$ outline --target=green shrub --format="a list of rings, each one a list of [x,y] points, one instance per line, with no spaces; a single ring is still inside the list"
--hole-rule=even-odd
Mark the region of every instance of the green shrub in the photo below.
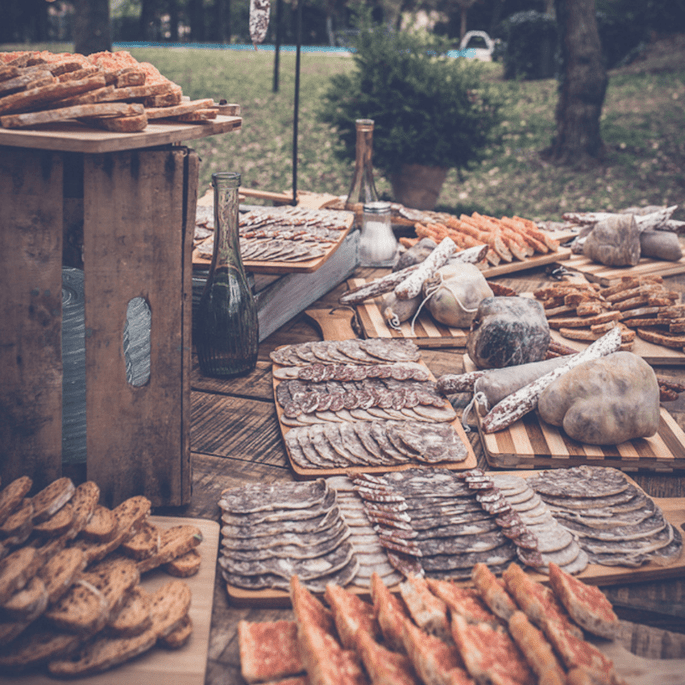
[[[557,70],[556,56],[557,34],[557,26],[556,21],[552,16],[533,10],[515,13],[505,21],[505,37],[506,47],[504,55],[504,79],[526,79],[530,80],[554,77]]]

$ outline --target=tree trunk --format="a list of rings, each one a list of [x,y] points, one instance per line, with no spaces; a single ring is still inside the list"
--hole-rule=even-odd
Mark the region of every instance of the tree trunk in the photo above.
[[[74,22],[73,31],[75,52],[86,55],[102,51],[111,51],[112,47],[109,7],[109,0],[74,0]]]
[[[140,25],[140,33],[143,39],[147,41],[155,41],[159,40],[159,5],[158,0],[142,0],[141,4]]]
[[[550,158],[563,164],[576,164],[599,158],[604,150],[600,134],[600,116],[608,82],[606,70],[604,66],[595,13],[595,0],[555,0],[562,59],[562,73],[556,112],[556,133],[551,148],[546,152]]]
[[[178,0],[167,0],[167,4],[169,15],[169,40],[172,42],[179,42],[179,21],[180,21]]]
[[[201,42],[205,40],[204,11],[203,0],[188,0],[188,12],[190,27],[190,37],[192,42]]]

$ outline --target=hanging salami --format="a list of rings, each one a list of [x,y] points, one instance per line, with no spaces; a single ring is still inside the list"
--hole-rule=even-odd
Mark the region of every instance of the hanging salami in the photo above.
[[[257,45],[263,43],[266,38],[269,24],[270,8],[270,0],[250,0],[249,23],[250,36],[255,49],[257,49]]]

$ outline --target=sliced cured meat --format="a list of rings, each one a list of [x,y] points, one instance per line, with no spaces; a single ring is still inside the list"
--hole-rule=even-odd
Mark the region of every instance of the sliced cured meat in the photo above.
[[[407,422],[405,423],[389,423],[388,428],[388,436],[397,435],[399,443],[406,445],[409,449],[416,453],[418,460],[428,463],[435,463],[444,461],[457,462],[465,460],[468,454],[466,446],[462,442],[453,426],[442,424],[423,424]]]
[[[653,516],[633,526],[621,526],[610,529],[601,529],[589,528],[572,521],[564,520],[561,525],[568,529],[581,538],[590,538],[608,541],[625,541],[636,540],[648,537],[661,531],[669,525],[660,511]]]
[[[300,520],[296,519],[288,520],[287,518],[279,521],[261,523],[254,525],[236,525],[226,521],[222,518],[223,525],[221,530],[223,537],[230,537],[238,539],[243,538],[270,537],[281,533],[286,529],[290,531],[297,531],[310,530],[313,526],[320,530],[324,530],[335,524],[340,514],[338,507],[334,507],[329,511],[311,519]]]
[[[457,537],[443,538],[419,538],[414,541],[421,553],[422,558],[435,555],[457,555],[488,551],[509,543],[508,539],[499,531],[484,533],[476,533],[472,535],[461,535]]]
[[[420,350],[414,342],[408,339],[369,338],[365,340],[360,341],[360,344],[367,353],[374,358],[389,362],[417,362],[420,358]]]
[[[311,506],[323,500],[328,492],[328,487],[325,479],[318,479],[314,481],[304,483],[288,482],[279,482],[271,484],[253,484],[223,491],[221,495],[220,506],[226,511],[238,513],[246,513],[279,509],[297,509]]]
[[[579,497],[586,498],[590,496],[609,496],[621,493],[629,489],[630,485],[622,472],[616,469],[607,467],[583,466],[564,469],[546,470],[535,476],[528,479],[528,483],[538,494],[570,498]]]
[[[483,563],[492,568],[505,565],[516,558],[516,547],[508,540],[506,543],[486,551],[457,554],[433,555],[421,559],[421,565],[427,574],[431,572],[441,572],[446,576],[453,577],[456,570],[461,570],[469,575],[463,577],[470,577],[471,570],[476,563]]]

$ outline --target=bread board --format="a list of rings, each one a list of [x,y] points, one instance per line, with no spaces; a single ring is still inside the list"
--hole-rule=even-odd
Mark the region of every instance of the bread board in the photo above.
[[[590,585],[607,586],[614,584],[637,583],[679,577],[685,573],[685,550],[676,562],[666,566],[661,566],[652,562],[638,568],[590,564],[578,577]],[[269,589],[250,591],[231,585],[225,584],[231,605],[238,607],[266,607],[281,608],[290,607],[289,593],[283,590]],[[666,519],[679,530],[683,532],[685,523],[685,498],[651,498],[662,510]],[[350,585],[347,589],[365,599],[370,600],[369,589]],[[531,578],[544,583],[548,581],[548,576],[526,569]],[[517,471],[508,473],[525,478],[536,475],[539,471]],[[460,585],[470,586],[470,581],[453,581]],[[628,480],[639,489],[637,485],[628,475]],[[395,592],[399,590],[397,586],[389,588]]]
[[[317,271],[335,252],[345,239],[352,229],[354,221],[354,214],[346,211],[346,228],[341,231],[335,243],[326,249],[323,255],[314,259],[288,262],[282,261],[261,261],[245,259],[243,265],[246,271],[256,274],[263,274],[280,275],[294,273],[311,273]],[[197,248],[193,250],[192,260],[194,266],[201,266],[208,267],[211,263],[211,256],[200,252]]]
[[[555,252],[551,252],[544,254],[540,254],[521,260],[514,260],[511,262],[502,262],[496,266],[489,266],[483,270],[483,275],[487,278],[520,272],[525,270],[559,262],[563,262],[567,266],[567,261],[572,255],[571,248],[559,247]],[[559,239],[558,235],[552,234],[552,237]]]
[[[197,526],[202,532],[203,540],[198,550],[202,555],[202,563],[197,574],[184,580],[191,589],[192,597],[190,616],[193,623],[193,631],[188,644],[177,650],[169,650],[157,647],[127,663],[94,676],[75,678],[64,682],[77,682],[81,685],[119,685],[123,683],[133,683],[149,685],[204,685],[208,652],[219,536],[219,522],[203,519],[151,516],[149,521],[164,529],[177,525],[185,524]],[[53,685],[59,681],[43,672],[7,675],[0,672],[0,685]],[[148,591],[153,591],[173,578],[162,570],[154,570],[143,576],[142,584]]]
[[[462,426],[459,418],[455,418],[451,423],[459,438],[466,448],[467,454],[466,459],[460,462],[444,462],[437,464],[427,464],[416,461],[395,466],[358,466],[343,468],[327,468],[313,469],[303,468],[294,462],[286,441],[285,437],[290,428],[283,420],[284,410],[275,399],[278,420],[290,466],[297,480],[311,480],[324,477],[343,475],[362,472],[367,473],[385,473],[393,471],[400,471],[425,466],[445,468],[452,470],[467,470],[477,467],[477,459],[472,446]],[[272,374],[274,394],[274,398],[276,398],[277,387],[281,381]],[[426,365],[420,361],[429,373],[430,379],[435,382],[435,378]],[[274,363],[272,368],[277,369],[281,368],[278,364]],[[447,398],[444,404],[449,405]]]
[[[564,259],[563,266],[567,269],[581,273],[590,281],[607,286],[616,280],[626,276],[632,276],[636,277],[650,275],[658,275],[665,277],[685,273],[685,256],[676,262],[647,258],[643,257],[635,267],[612,267],[594,262],[582,254],[572,254]]]

